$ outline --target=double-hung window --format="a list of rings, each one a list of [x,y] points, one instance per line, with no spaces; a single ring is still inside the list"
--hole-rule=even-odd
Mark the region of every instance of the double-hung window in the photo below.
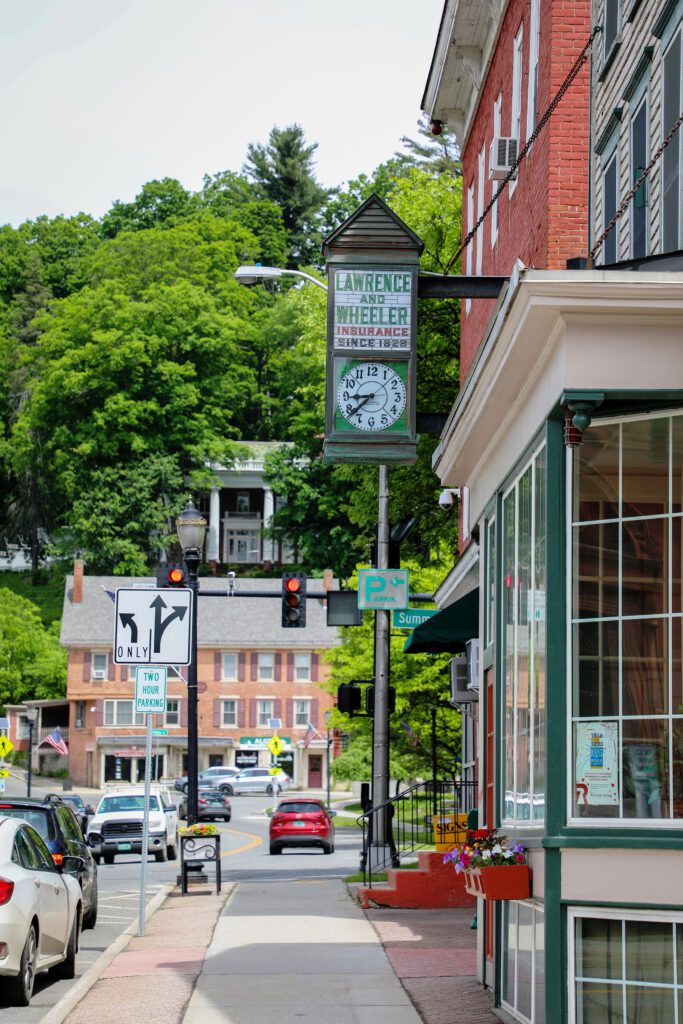
[[[270,681],[274,680],[274,669],[275,659],[273,653],[264,653],[262,652],[258,654],[258,681]]]
[[[233,681],[237,680],[238,672],[238,657],[236,653],[222,653],[222,679],[225,680]]]
[[[606,229],[616,212],[618,204],[618,163],[617,152],[616,148],[605,164],[602,176],[603,222],[602,231]],[[617,262],[618,256],[618,221],[603,241],[602,254],[604,264],[612,264]]]
[[[310,711],[311,701],[307,699],[295,699],[294,704],[294,727],[307,727],[310,720]]]
[[[521,149],[523,143],[522,136],[522,125],[521,110],[522,88],[523,52],[523,23],[519,29],[513,44],[512,88],[511,105],[510,136],[518,140],[518,153]],[[516,177],[511,180],[509,187],[510,195],[514,192],[517,182]]]
[[[620,26],[620,0],[604,0],[603,33],[603,59],[607,60],[617,39]]]
[[[648,104],[646,94],[639,103],[631,120],[630,140],[631,156],[631,183],[633,186],[640,177],[648,162]],[[631,245],[633,258],[645,257],[648,253],[648,185],[646,179],[636,191],[631,202]]]
[[[308,681],[311,677],[311,655],[307,653],[302,654],[298,653],[294,655],[294,676],[297,681]]]
[[[237,699],[224,699],[222,702],[222,713],[221,722],[223,726],[232,727],[237,726],[238,722],[237,717]]]
[[[274,700],[257,700],[257,724],[259,728],[264,728],[268,727],[269,719],[274,718]]]
[[[474,223],[474,185],[473,183],[468,187],[467,194],[467,229],[468,233],[471,231]],[[477,243],[473,240],[467,247],[466,252],[466,272],[467,276],[472,276],[473,260],[473,245]],[[472,302],[471,298],[465,298],[465,313],[469,314]]]
[[[166,703],[165,725],[173,727],[180,725],[180,700],[176,698],[169,698]]]
[[[662,154],[661,252],[670,252],[683,248],[683,193],[681,169],[683,158],[683,127],[679,129]],[[682,70],[683,26],[679,24],[664,53],[662,64],[662,137],[666,136],[683,109],[683,83]]]
[[[134,712],[134,700],[104,700],[104,726],[141,726],[145,724],[145,717],[143,714]]]

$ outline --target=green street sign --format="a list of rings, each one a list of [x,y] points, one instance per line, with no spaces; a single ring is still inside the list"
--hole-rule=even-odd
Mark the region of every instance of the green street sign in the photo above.
[[[416,609],[397,609],[392,611],[392,624],[394,628],[413,629],[437,614],[438,610]]]
[[[167,736],[168,734],[168,730],[166,729],[153,729],[152,732],[153,735],[162,736]]]

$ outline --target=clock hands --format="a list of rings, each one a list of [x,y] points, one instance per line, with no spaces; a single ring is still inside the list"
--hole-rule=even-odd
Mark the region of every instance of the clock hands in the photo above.
[[[358,401],[356,406],[351,415],[355,415],[367,402],[375,398],[374,392],[363,396],[358,396]]]

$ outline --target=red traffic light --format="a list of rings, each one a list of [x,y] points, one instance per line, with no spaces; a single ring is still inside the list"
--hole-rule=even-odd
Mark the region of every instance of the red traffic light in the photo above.
[[[173,567],[168,571],[167,578],[169,585],[177,586],[182,585],[185,581],[185,571],[179,567]]]
[[[300,581],[296,577],[292,577],[285,580],[284,583],[285,590],[292,594],[297,593],[300,589]]]
[[[283,628],[297,628],[304,627],[306,623],[305,607],[306,601],[306,575],[302,573],[284,573],[282,577],[282,611],[281,624]]]

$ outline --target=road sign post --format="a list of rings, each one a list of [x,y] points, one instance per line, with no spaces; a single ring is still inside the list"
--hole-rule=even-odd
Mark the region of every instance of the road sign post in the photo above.
[[[146,727],[145,766],[144,793],[143,829],[142,841],[141,862],[140,902],[139,907],[139,936],[145,936],[145,916],[147,881],[149,826],[149,812],[151,781],[152,733],[152,723],[153,717],[151,713],[145,714]]]

